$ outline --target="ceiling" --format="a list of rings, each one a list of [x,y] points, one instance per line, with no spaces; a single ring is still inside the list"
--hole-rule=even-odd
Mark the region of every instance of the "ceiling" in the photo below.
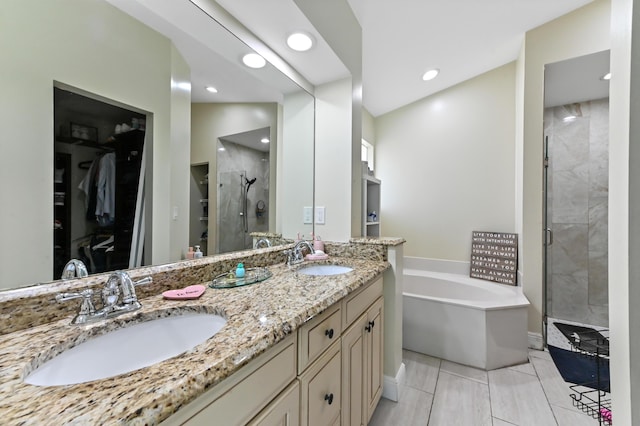
[[[545,107],[550,107],[591,100],[607,98],[609,94],[609,82],[601,78],[608,73],[610,68],[610,51],[600,52],[550,64],[545,66]]]
[[[348,0],[362,28],[363,38],[363,104],[374,117],[381,115],[517,59],[525,32],[582,6],[593,0]],[[171,38],[192,68],[192,102],[225,102],[248,100],[256,101],[257,93],[262,101],[275,100],[283,90],[258,88],[261,71],[249,71],[238,65],[237,54],[219,55],[209,43],[211,22],[187,0],[172,1],[146,0],[107,0],[113,4]],[[292,0],[217,0],[220,4],[312,84],[317,85],[347,77],[348,71]],[[286,35],[296,30],[304,30],[316,37],[316,45],[309,52],[296,52],[285,46]],[[223,89],[213,95],[203,91],[206,84],[238,86],[232,80],[238,80],[245,93],[223,96]],[[422,81],[422,73],[431,68],[438,68],[441,75],[429,82]]]

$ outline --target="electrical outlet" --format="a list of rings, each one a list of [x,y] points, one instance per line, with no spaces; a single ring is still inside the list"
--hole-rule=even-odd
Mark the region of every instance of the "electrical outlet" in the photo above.
[[[303,207],[303,224],[312,224],[313,222],[313,212],[312,207],[305,207],[307,206]]]
[[[318,224],[325,224],[325,207],[323,206],[317,206],[315,210],[315,223]]]

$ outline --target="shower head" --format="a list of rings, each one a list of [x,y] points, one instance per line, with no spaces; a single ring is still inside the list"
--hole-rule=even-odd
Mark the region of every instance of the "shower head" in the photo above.
[[[251,185],[257,180],[257,178],[249,179],[245,177],[246,184]]]

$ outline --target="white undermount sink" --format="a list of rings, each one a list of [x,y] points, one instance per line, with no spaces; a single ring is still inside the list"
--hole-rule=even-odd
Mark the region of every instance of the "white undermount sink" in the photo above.
[[[23,382],[34,385],[48,386],[76,384],[115,376],[146,367],[181,354],[203,342],[218,332],[226,324],[226,319],[218,315],[199,313],[188,313],[180,315],[173,315],[127,326],[91,339],[63,352],[45,363],[29,375]]]
[[[297,272],[301,274],[315,276],[323,276],[338,275],[348,273],[354,269],[348,266],[325,264],[327,265],[311,265],[300,268]]]

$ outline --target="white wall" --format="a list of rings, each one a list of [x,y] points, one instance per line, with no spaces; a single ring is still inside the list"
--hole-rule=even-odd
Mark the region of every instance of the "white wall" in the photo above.
[[[638,221],[640,206],[638,195],[640,178],[637,166],[640,154],[637,142],[640,132],[637,107],[640,97],[638,90],[638,59],[640,55],[640,11],[631,0],[613,0],[611,4],[611,65],[612,79],[610,84],[609,228],[609,316],[611,347],[611,395],[616,424],[631,425],[640,424],[640,408],[638,404],[640,389],[640,339],[637,329],[640,322],[640,311],[636,308],[640,297],[637,284],[640,280],[640,261],[638,235]]]
[[[351,236],[351,207],[352,193],[351,189],[352,169],[352,85],[351,78],[316,86],[315,96],[316,100],[315,178],[315,204],[326,208],[326,225],[315,224],[315,232],[325,240],[338,241],[348,241]]]
[[[525,53],[521,55],[518,70],[524,74],[524,85],[518,87],[524,92],[517,95],[524,100],[522,131],[517,138],[522,144],[522,163],[523,182],[521,198],[522,202],[522,229],[520,229],[522,258],[521,269],[524,291],[531,304],[529,311],[529,332],[542,333],[543,289],[543,214],[542,161],[543,155],[544,65],[608,49],[610,44],[610,3],[605,0],[596,0],[586,6],[530,31],[525,35]]]
[[[2,65],[0,69],[0,117],[3,133],[0,157],[0,193],[5,201],[0,212],[0,287],[12,287],[51,279],[53,260],[53,131],[53,83],[57,81],[153,113],[153,155],[153,197],[151,210],[154,239],[151,247],[154,264],[172,260],[170,229],[184,224],[170,222],[171,182],[183,181],[188,183],[188,169],[171,168],[171,113],[171,81],[173,61],[182,62],[173,53],[170,41],[100,0],[67,0],[63,2],[46,2],[35,0],[3,0],[1,4],[0,47]],[[176,232],[187,234],[186,228]]]
[[[380,221],[383,235],[404,237],[406,241],[404,255],[449,260],[470,261],[471,231],[480,230],[514,232],[515,180],[515,64],[511,63],[414,103],[378,117],[376,121],[376,176],[382,180]]]

